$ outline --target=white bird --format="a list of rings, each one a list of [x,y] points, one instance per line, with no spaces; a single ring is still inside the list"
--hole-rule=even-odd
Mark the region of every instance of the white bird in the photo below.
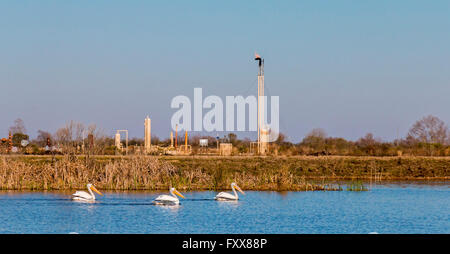
[[[176,195],[177,195],[182,198],[186,198],[183,195],[174,188],[170,188],[170,194],[172,195],[161,195],[156,198],[153,202],[156,205],[179,205],[179,200]]]
[[[87,184],[87,188],[89,192],[90,193],[88,193],[84,191],[77,191],[73,194],[72,195],[72,199],[78,201],[85,201],[90,202],[95,201],[95,196],[93,192],[91,191],[94,191],[100,195],[104,195],[101,192],[96,189],[91,183]]]
[[[233,191],[234,195],[231,194],[226,192],[220,192],[220,193],[216,195],[215,199],[218,201],[229,201],[238,200],[239,198],[237,193],[235,189],[236,189],[243,194],[245,194],[235,182],[231,183],[231,187]]]

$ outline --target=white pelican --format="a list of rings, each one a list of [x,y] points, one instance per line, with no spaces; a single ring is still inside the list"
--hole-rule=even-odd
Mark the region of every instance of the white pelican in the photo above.
[[[220,192],[220,193],[216,195],[215,199],[218,201],[235,201],[239,199],[238,195],[235,189],[235,188],[240,192],[243,194],[245,194],[235,182],[231,183],[231,187],[234,193],[234,195],[231,194],[226,192]]]
[[[179,199],[175,196],[177,195],[182,198],[186,198],[183,195],[174,188],[170,188],[170,194],[172,195],[161,195],[156,198],[153,202],[154,204],[159,205],[179,205]]]
[[[91,201],[89,202],[95,201],[95,196],[93,192],[91,191],[94,191],[100,195],[104,195],[96,189],[91,183],[87,184],[87,188],[89,192],[90,193],[88,193],[84,191],[77,191],[73,194],[72,195],[72,199],[78,201]]]

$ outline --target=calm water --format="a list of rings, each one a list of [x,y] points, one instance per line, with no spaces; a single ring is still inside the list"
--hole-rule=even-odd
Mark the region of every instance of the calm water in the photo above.
[[[215,192],[183,192],[186,198],[178,208],[160,207],[149,204],[160,193],[148,192],[106,192],[104,197],[99,197],[96,203],[92,204],[77,203],[70,200],[70,193],[44,192],[0,192],[0,233],[158,233],[360,233],[365,234],[370,232],[387,233],[450,233],[450,186],[448,182],[437,184],[389,184],[372,186],[372,190],[365,192],[352,192],[348,191],[332,192],[248,192],[236,203],[213,201]]]

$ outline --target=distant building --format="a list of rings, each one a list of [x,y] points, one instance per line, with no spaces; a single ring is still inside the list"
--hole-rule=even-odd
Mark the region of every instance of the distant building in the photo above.
[[[207,147],[208,145],[208,139],[200,139],[199,142],[200,147]]]

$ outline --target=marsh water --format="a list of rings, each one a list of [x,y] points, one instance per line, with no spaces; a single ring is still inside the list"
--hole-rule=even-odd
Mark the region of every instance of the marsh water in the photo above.
[[[98,197],[96,202],[87,204],[71,201],[70,196],[71,192],[32,192],[6,191],[0,192],[0,233],[180,233],[339,233],[358,233],[365,234],[374,232],[381,233],[450,233],[450,182],[431,183],[417,182],[399,183],[367,185],[371,190],[358,192],[352,191],[277,192],[247,191],[245,195],[241,195],[239,202],[218,202],[213,199],[216,192],[209,191],[193,192],[184,192],[185,198],[178,207],[163,207],[151,205],[151,201],[162,192],[104,192],[105,196]]]

